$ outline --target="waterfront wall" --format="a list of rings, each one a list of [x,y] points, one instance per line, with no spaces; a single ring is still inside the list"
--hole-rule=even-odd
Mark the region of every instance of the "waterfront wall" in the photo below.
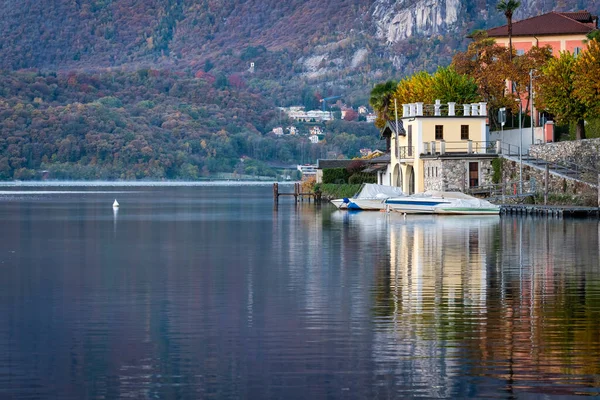
[[[551,143],[532,145],[529,151],[531,156],[537,158],[553,162],[571,162],[583,166],[588,166],[600,171],[600,139],[587,139],[580,140]]]
[[[573,205],[597,206],[597,190],[589,185],[572,179],[568,179],[549,173],[548,192],[550,197],[559,197]],[[545,185],[545,171],[525,165],[523,165],[523,192],[531,192],[543,196]],[[503,159],[502,172],[502,176],[503,182],[514,182],[519,180],[519,162]]]

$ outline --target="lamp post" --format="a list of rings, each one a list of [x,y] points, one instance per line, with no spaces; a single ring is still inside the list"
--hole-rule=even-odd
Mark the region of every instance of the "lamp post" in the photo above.
[[[530,85],[529,90],[530,94],[531,106],[531,143],[533,146],[534,142],[534,123],[535,119],[534,114],[534,98],[533,79],[533,75],[534,69],[530,69],[529,73],[530,77]]]
[[[524,193],[523,192],[522,170],[522,148],[523,144],[522,125],[522,105],[521,100],[520,98],[515,100],[519,103],[519,133],[520,137],[519,156],[519,186],[520,194]]]

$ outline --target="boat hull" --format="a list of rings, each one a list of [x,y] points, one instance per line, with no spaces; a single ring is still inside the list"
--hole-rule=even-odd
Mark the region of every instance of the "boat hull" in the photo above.
[[[348,205],[348,209],[351,210],[374,211],[380,211],[386,209],[386,204],[382,200],[376,199],[378,200],[362,199],[351,199]]]
[[[385,203],[389,208],[390,210],[407,214],[431,214],[435,213],[435,208],[444,205],[448,205],[451,203],[442,199],[433,199],[388,199]]]

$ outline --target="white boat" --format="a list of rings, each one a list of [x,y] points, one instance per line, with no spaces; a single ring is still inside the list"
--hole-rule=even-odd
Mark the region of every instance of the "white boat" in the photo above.
[[[115,199],[113,203],[113,208],[118,208],[119,206],[119,204],[116,199]]]
[[[383,185],[373,184],[363,184],[359,192],[354,196],[350,198],[336,199],[331,201],[338,209],[361,210],[375,210],[377,211],[386,209],[385,201],[387,198],[405,196],[401,189],[402,188]]]
[[[393,211],[408,214],[434,214],[491,215],[499,215],[500,207],[484,200],[480,199],[458,192],[447,192],[429,191],[424,193],[420,193],[408,196],[386,199],[385,204]]]
[[[349,200],[348,198],[344,198],[342,199],[337,199],[331,200],[329,201],[337,207],[335,208],[342,209],[346,209],[349,202]]]

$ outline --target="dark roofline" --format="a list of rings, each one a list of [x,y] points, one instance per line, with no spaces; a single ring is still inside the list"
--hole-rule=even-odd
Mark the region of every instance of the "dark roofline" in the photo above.
[[[391,137],[392,133],[396,133],[396,125],[395,121],[386,121],[386,123],[382,129],[380,131],[380,138],[389,137]],[[400,118],[398,121],[398,135],[405,136],[406,132],[403,125],[403,123]]]

